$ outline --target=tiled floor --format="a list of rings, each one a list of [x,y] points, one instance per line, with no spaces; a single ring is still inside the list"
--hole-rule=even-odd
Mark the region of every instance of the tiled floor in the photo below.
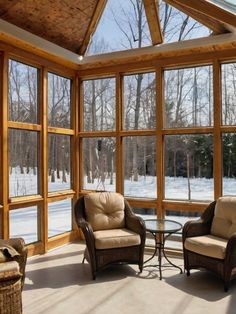
[[[95,281],[91,280],[90,268],[87,263],[81,264],[84,248],[83,244],[73,243],[50,252],[45,255],[29,258],[27,263],[26,280],[23,293],[23,314],[65,314],[88,314],[92,313],[101,314],[140,314],[150,314],[154,313],[161,314],[198,314],[202,313],[227,314],[236,313],[236,281],[232,285],[228,293],[223,292],[223,286],[221,281],[208,272],[193,271],[190,277],[179,273],[177,269],[168,269],[163,272],[163,280],[159,281],[157,269],[148,267],[139,275],[137,265],[112,266],[99,273]],[[183,263],[182,259],[174,259],[175,263],[181,266]]]

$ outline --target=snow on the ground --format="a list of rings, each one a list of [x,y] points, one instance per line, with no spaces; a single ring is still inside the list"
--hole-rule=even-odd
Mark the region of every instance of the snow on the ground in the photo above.
[[[39,240],[37,220],[40,216],[37,212],[37,206],[30,207],[14,210],[10,212],[10,236],[20,236],[24,237],[27,243],[33,242]],[[48,204],[48,235],[49,237],[71,230],[71,217],[72,207],[70,198],[64,200]],[[38,176],[33,174],[31,170],[28,174],[19,174],[19,169],[10,173],[10,197],[38,194]],[[124,193],[126,197],[147,198],[157,198],[157,184],[156,177],[147,176],[143,177],[140,176],[138,181],[129,180],[125,180],[124,185]],[[188,185],[187,178],[179,177],[165,177],[165,199],[178,200],[188,200]],[[191,200],[202,201],[212,201],[214,197],[213,179],[199,178],[190,178],[191,194]],[[115,191],[115,177],[112,186],[107,178],[104,183],[96,179],[93,184],[88,184],[85,176],[83,189],[94,190],[98,190]],[[223,178],[223,195],[236,195],[236,179],[232,178]],[[67,182],[62,182],[62,179],[57,179],[56,182],[49,182],[48,192],[70,189],[70,177],[67,175]],[[183,224],[190,219],[196,219],[186,216],[168,215],[165,219],[172,219],[178,221]],[[154,216],[145,214],[144,219],[156,217]]]

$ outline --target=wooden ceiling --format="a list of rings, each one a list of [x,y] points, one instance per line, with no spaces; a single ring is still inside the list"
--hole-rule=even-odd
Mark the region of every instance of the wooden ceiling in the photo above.
[[[0,0],[0,18],[23,29],[71,51],[79,53],[81,49],[85,50],[90,39],[90,34],[95,29],[100,17],[106,3],[106,0]]]
[[[71,51],[83,55],[89,43],[90,38],[95,30],[106,4],[107,0],[13,0],[0,0],[0,18],[25,30]],[[164,0],[169,4],[189,15],[208,27],[216,34],[229,32],[229,27],[236,27],[236,19],[235,15],[218,7],[206,0]],[[150,31],[153,45],[159,44],[163,41],[158,14],[157,0],[143,0],[145,10]]]

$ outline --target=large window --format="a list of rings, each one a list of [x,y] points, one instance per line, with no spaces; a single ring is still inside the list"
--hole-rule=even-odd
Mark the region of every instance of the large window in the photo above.
[[[84,96],[84,131],[100,131],[115,130],[115,119],[116,115],[115,104],[115,78],[104,78],[106,79],[101,79],[85,81],[83,82]]]
[[[227,64],[223,64],[222,67],[222,124],[225,125],[236,125],[236,105],[235,107],[236,101],[236,63],[231,63]]]
[[[124,77],[124,129],[132,129],[136,130],[141,129],[150,129],[156,127],[156,86],[155,73],[141,73],[143,74],[130,75]]]
[[[156,140],[154,136],[131,136],[124,138],[124,192],[125,196],[139,197],[156,198],[157,196],[156,166]]]
[[[54,127],[67,128],[71,128],[71,80],[67,78],[59,76],[50,72],[48,75],[48,125]]]
[[[89,138],[83,139],[83,189],[96,190],[116,191],[116,157],[115,153],[116,149],[115,140],[116,139],[109,137]]]
[[[223,195],[236,195],[236,133],[225,133],[222,135],[223,151],[223,158],[222,163],[223,161]]]
[[[39,240],[39,233],[38,228],[39,224],[38,217],[39,217],[38,212],[39,211],[37,206],[30,206],[32,207],[28,207],[17,209],[11,210],[9,219],[10,221],[10,238],[19,237],[25,238],[24,239],[27,244],[30,243],[35,242]]]
[[[61,234],[65,232],[71,231],[72,227],[72,204],[70,199],[65,199],[65,200],[53,202],[48,204],[48,236],[50,237],[55,236]]]
[[[9,193],[10,197],[38,194],[38,181],[39,177],[38,170],[38,136],[37,132],[25,130],[9,129]]]
[[[211,135],[171,135],[165,136],[165,198],[169,199],[196,200],[202,201],[205,200],[213,200],[214,196],[213,179],[213,144]]]
[[[203,66],[201,67],[187,68],[183,69],[169,70],[164,72],[165,84],[165,107],[164,126],[168,128],[192,127],[209,126],[213,125],[213,97],[212,66]]]
[[[70,136],[63,135],[57,134],[51,134],[51,132],[48,136],[48,192],[52,192],[65,189],[71,189],[71,155],[70,140]]]
[[[9,106],[9,120],[20,122],[31,123],[37,123],[38,121],[38,70],[31,66],[13,60],[9,60],[9,92],[8,96]]]

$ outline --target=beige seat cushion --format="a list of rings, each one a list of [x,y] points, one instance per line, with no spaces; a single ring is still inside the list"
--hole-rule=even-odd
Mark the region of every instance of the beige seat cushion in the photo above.
[[[15,261],[8,261],[10,262],[1,263],[0,266],[0,280],[9,280],[14,278],[18,278],[22,275],[20,273],[19,264]]]
[[[125,228],[120,229],[104,230],[94,232],[95,241],[95,245],[96,249],[105,249],[127,247],[136,245],[140,245],[141,242],[140,235],[132,231]]]
[[[101,192],[97,193],[90,193],[84,197],[85,205],[85,210],[88,222],[90,223],[94,231],[118,228],[123,228],[125,225],[124,207],[125,208],[124,202],[124,198],[121,194],[117,193],[109,192]]]
[[[215,208],[214,216],[211,229],[211,234],[220,237],[227,239],[229,239],[235,232],[236,234],[236,197],[226,196],[218,199]]]
[[[184,246],[187,250],[192,251],[199,254],[211,257],[220,259],[224,259],[225,257],[225,252],[228,240],[211,235],[205,235],[203,236],[191,237],[186,239],[184,245]]]

